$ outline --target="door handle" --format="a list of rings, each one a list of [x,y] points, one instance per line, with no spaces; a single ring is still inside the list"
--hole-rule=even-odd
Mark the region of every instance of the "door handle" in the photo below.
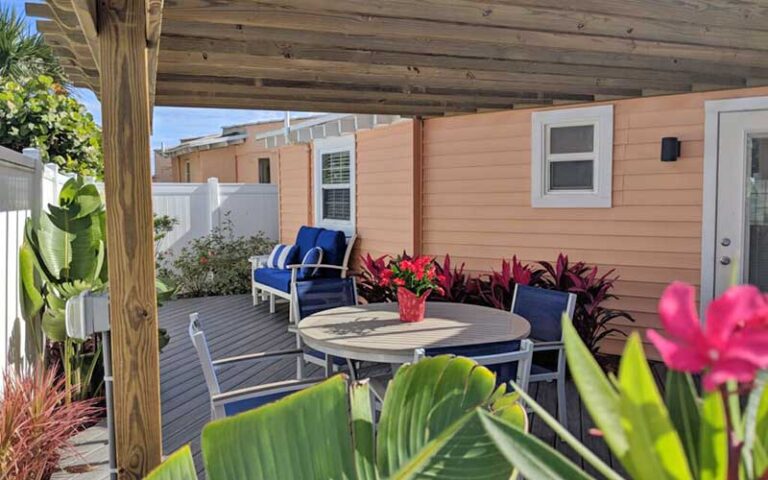
[[[723,265],[729,265],[731,262],[731,258],[728,256],[721,256],[719,260],[719,262]]]

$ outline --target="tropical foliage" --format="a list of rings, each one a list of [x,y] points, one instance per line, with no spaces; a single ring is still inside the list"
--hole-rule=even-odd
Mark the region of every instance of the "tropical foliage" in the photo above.
[[[192,239],[176,256],[168,252],[162,252],[161,265],[158,275],[175,286],[179,295],[190,297],[243,294],[250,292],[250,264],[248,258],[253,255],[261,255],[268,254],[274,245],[262,232],[252,236],[235,236],[233,223],[228,211],[224,216],[221,226],[215,226],[209,234]]]
[[[51,77],[53,81],[64,86],[68,81],[53,52],[44,42],[42,35],[32,32],[27,26],[23,17],[10,7],[0,8],[0,77],[19,82],[29,78],[44,75]]]
[[[40,150],[42,162],[57,164],[61,170],[99,178],[103,177],[103,164],[101,144],[101,131],[83,105],[73,98],[50,77],[43,75],[16,80],[0,76],[0,145],[18,151],[28,147],[33,147]]]
[[[425,478],[508,479],[513,473],[512,461],[516,456],[514,445],[520,442],[542,449],[542,442],[524,434],[527,418],[515,395],[506,394],[503,386],[497,389],[493,373],[468,359],[443,356],[424,360],[401,368],[389,386],[375,434],[368,383],[353,383],[339,375],[284,399],[252,411],[208,424],[202,434],[203,457],[208,478],[239,480],[307,478],[371,479],[378,478]],[[149,480],[192,479],[190,451],[185,448],[171,457],[167,463],[149,476]],[[551,460],[554,469],[562,463],[562,457],[556,453]]]
[[[94,400],[68,401],[72,394],[62,379],[56,376],[53,371],[40,368],[32,368],[20,372],[10,368],[4,373],[0,393],[0,479],[9,480],[48,479],[56,467],[61,454],[72,450],[70,439],[80,429],[92,423],[101,412]]]
[[[414,257],[416,258],[399,257],[390,262],[389,268],[382,271],[380,282],[381,286],[396,288],[396,289],[403,288],[413,293],[418,296],[427,291],[436,291],[441,294],[441,287],[437,284],[441,279],[437,278],[436,269],[432,258],[426,256]]]
[[[65,322],[65,308],[67,300],[87,290],[97,291],[106,289],[108,280],[106,256],[106,225],[105,208],[98,190],[94,184],[84,182],[82,178],[76,177],[65,183],[60,192],[57,204],[51,204],[41,214],[37,226],[30,218],[26,223],[24,240],[19,255],[22,314],[36,337],[42,331],[50,341],[47,358],[49,365],[56,364],[66,379],[68,392],[75,392],[75,398],[90,398],[99,394],[103,381],[103,373],[100,368],[102,345],[99,336],[83,341],[67,337]],[[165,298],[170,292],[163,284],[157,283],[158,299]],[[160,330],[160,349],[170,341],[167,332]]]
[[[667,288],[660,303],[659,312],[667,335],[652,332],[648,334],[670,370],[662,398],[646,359],[639,335],[631,336],[623,354],[617,378],[609,378],[602,372],[569,322],[564,320],[565,347],[572,375],[582,399],[610,450],[633,479],[768,479],[768,392],[766,388],[768,361],[768,300],[757,288],[750,286],[733,287],[709,305],[705,327],[697,318],[693,286],[676,283]],[[599,459],[560,425],[526,394],[521,392],[526,404],[555,430],[557,434],[605,478],[618,479],[623,478]],[[517,464],[518,469],[528,478],[537,478],[524,465]],[[697,389],[692,374],[703,375],[702,390]],[[580,477],[556,476],[550,478],[591,478],[584,472]]]
[[[528,285],[576,293],[577,301],[573,324],[592,353],[598,353],[601,340],[611,333],[624,334],[611,326],[616,319],[634,321],[629,313],[619,310],[606,308],[605,301],[618,298],[611,292],[618,278],[613,270],[600,274],[596,266],[589,266],[583,262],[570,263],[567,256],[560,254],[555,264],[543,261],[527,265],[513,256],[512,261],[502,260],[500,271],[474,276],[465,273],[465,265],[454,266],[449,255],[445,256],[442,263],[434,260],[425,269],[434,271],[436,287],[428,300],[477,304],[507,310],[511,308],[515,284]],[[361,258],[362,271],[359,286],[360,295],[369,302],[380,302],[397,300],[391,271],[398,269],[398,263],[414,260],[405,253],[395,258],[384,256],[375,259],[368,254]]]

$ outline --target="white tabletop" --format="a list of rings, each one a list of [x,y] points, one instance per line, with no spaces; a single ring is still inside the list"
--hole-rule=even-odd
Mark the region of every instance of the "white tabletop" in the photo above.
[[[379,303],[327,310],[307,317],[300,322],[298,329],[304,341],[309,347],[334,356],[356,360],[389,363],[404,363],[412,361],[415,350],[419,348],[450,347],[514,340],[527,337],[530,331],[530,324],[522,317],[507,311],[474,305],[439,302],[428,302],[424,321],[413,323],[399,322],[397,303]]]

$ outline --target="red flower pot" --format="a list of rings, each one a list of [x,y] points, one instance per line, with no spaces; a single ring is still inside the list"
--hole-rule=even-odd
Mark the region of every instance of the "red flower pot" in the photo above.
[[[420,297],[405,288],[398,288],[397,292],[399,312],[400,321],[405,322],[418,322],[423,320],[425,315],[426,300],[432,290],[427,290]]]

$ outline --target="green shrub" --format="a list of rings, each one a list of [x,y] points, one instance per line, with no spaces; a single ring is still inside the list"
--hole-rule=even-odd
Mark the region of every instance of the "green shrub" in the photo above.
[[[188,297],[243,294],[250,292],[250,267],[249,256],[268,254],[274,246],[274,242],[270,240],[261,232],[253,236],[235,236],[232,221],[227,211],[221,226],[214,228],[210,234],[192,240],[175,256],[167,253],[163,254],[162,265],[158,273],[159,278],[166,279],[176,287],[178,295]]]

